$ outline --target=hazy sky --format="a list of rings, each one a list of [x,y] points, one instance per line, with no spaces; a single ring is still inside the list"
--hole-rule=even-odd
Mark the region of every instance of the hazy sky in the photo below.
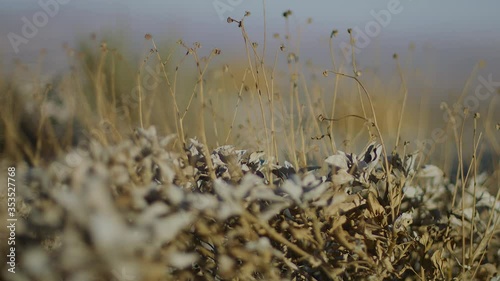
[[[405,55],[410,41],[416,44],[416,61],[425,61],[426,55],[434,65],[437,72],[443,72],[462,81],[478,59],[486,59],[491,72],[500,69],[500,1],[413,1],[409,0],[393,1],[338,1],[326,0],[310,1],[298,0],[278,1],[267,0],[266,4],[267,22],[269,37],[276,32],[283,34],[285,29],[282,13],[288,9],[292,9],[291,26],[292,35],[296,36],[299,25],[302,31],[301,44],[301,56],[321,65],[328,53],[328,38],[332,29],[338,29],[340,33],[337,42],[348,42],[346,28],[358,28],[368,35],[369,43],[360,50],[359,58],[362,63],[369,65],[373,63],[372,57],[389,58],[395,52]],[[46,48],[48,52],[48,64],[63,61],[61,47],[63,42],[73,43],[76,39],[94,32],[98,34],[114,32],[125,35],[132,49],[144,46],[144,33],[152,33],[158,41],[163,38],[180,38],[189,43],[200,41],[207,49],[216,47],[220,48],[227,54],[239,54],[242,44],[241,35],[236,26],[227,24],[225,19],[229,16],[239,19],[247,9],[252,13],[246,24],[253,40],[262,42],[263,30],[263,1],[249,0],[147,0],[143,1],[121,0],[42,0],[38,1],[18,0],[1,0],[0,5],[0,57],[5,63],[16,57],[30,64],[35,61],[40,48]],[[37,31],[29,38],[22,34],[27,21],[36,24],[36,14],[38,18]],[[40,3],[51,3],[49,11],[58,10],[48,15]],[[377,24],[376,15],[390,14],[390,19],[382,15]],[[307,18],[313,18],[312,24],[306,25]],[[10,42],[18,35],[16,43]],[[58,3],[55,10],[53,3]]]

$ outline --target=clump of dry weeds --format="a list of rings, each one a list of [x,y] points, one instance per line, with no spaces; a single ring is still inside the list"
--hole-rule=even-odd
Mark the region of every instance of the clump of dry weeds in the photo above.
[[[124,74],[123,83],[117,83],[114,76],[120,67],[120,54],[101,43],[97,57],[84,59],[83,73],[76,71],[54,91],[53,87],[37,87],[28,99],[36,110],[28,112],[36,121],[27,128],[22,123],[22,107],[15,85],[1,83],[8,95],[0,115],[3,152],[16,165],[19,182],[17,194],[19,269],[13,280],[407,280],[487,280],[497,275],[500,264],[499,193],[491,194],[498,186],[498,166],[490,173],[479,173],[476,152],[481,135],[476,134],[478,115],[474,115],[473,160],[467,170],[461,157],[457,178],[450,180],[440,167],[426,163],[429,155],[410,150],[408,141],[400,144],[407,93],[405,88],[392,140],[383,137],[387,130],[378,119],[373,95],[361,80],[355,65],[353,75],[345,74],[332,56],[332,69],[324,72],[325,77],[334,73],[335,86],[330,110],[324,105],[322,92],[309,91],[306,80],[299,70],[298,54],[286,47],[291,45],[289,33],[276,51],[272,68],[265,65],[266,56],[250,38],[244,27],[247,14],[240,20],[228,19],[228,23],[237,25],[243,36],[248,66],[239,78],[224,64],[223,72],[230,76],[237,94],[234,111],[215,110],[216,93],[210,80],[206,80],[208,63],[222,51],[216,48],[204,57],[199,55],[201,44],[188,45],[180,40],[176,45],[184,54],[175,64],[169,54],[161,54],[151,34],[146,36],[153,46],[141,64],[135,79],[130,73]],[[343,78],[352,79],[362,114],[349,114],[336,119],[338,85]],[[183,99],[179,95],[178,69],[190,58],[195,62],[194,86]],[[275,89],[276,62],[281,55],[286,57],[289,74],[289,99]],[[142,87],[144,71],[152,58],[158,59],[153,78],[163,82],[151,89]],[[246,114],[249,127],[264,127],[239,137],[246,140],[237,145],[237,116]],[[366,147],[357,154],[350,152],[352,139],[362,139],[366,132]],[[363,120],[361,124],[347,123],[347,132],[333,132],[337,121]],[[129,81],[136,81],[132,100],[127,94]],[[337,146],[335,134],[352,138]],[[60,109],[69,105],[81,108],[64,114]],[[462,135],[457,133],[457,145],[463,150]],[[245,93],[252,94],[250,101],[241,102]],[[207,130],[209,115],[213,121],[213,130]],[[388,151],[388,140],[395,143],[394,151]],[[75,96],[62,95],[69,90],[76,91]],[[158,127],[166,127],[166,133],[157,133]],[[253,150],[253,136],[260,141]],[[406,80],[399,69],[402,85]],[[291,12],[283,13],[287,22]],[[244,103],[252,104],[244,111]],[[84,136],[73,138],[80,131]]]
[[[487,192],[487,174],[480,175],[475,184],[464,187],[468,192],[457,196],[456,200],[476,205],[463,211],[449,208],[454,188],[436,166],[415,167],[415,154],[391,156],[389,178],[380,163],[381,146],[371,142],[360,155],[341,152],[326,158],[324,167],[298,170],[286,161],[283,165],[267,160],[264,153],[239,150],[231,146],[222,146],[207,154],[202,144],[192,138],[184,151],[171,150],[175,136],[159,137],[152,126],[149,130],[138,129],[134,135],[117,145],[104,146],[95,141],[89,142],[87,150],[76,150],[45,168],[30,168],[24,165],[19,166],[18,172],[25,182],[18,189],[20,225],[17,235],[22,249],[20,271],[16,276],[17,280],[82,280],[107,280],[114,277],[123,280],[226,280],[230,279],[253,280],[438,279],[449,279],[453,277],[486,279],[495,275],[499,265],[498,214],[500,208],[497,199]],[[216,178],[211,178],[205,155],[209,155]],[[70,165],[63,159],[78,159],[78,165]]]

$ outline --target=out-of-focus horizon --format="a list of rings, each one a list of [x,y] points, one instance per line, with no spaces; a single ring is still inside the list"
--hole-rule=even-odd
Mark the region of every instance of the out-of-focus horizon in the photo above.
[[[295,0],[285,2],[265,1],[269,44],[278,43],[271,38],[273,33],[284,33],[285,22],[282,16],[285,6],[294,12],[289,22],[293,33],[301,29],[300,45],[302,58],[324,67],[329,67],[328,61],[328,39],[333,28],[339,30],[338,43],[348,42],[347,28],[358,28],[366,34],[370,42],[357,54],[361,69],[386,66],[390,69],[394,68],[390,60],[394,52],[404,56],[408,54],[408,45],[415,44],[414,63],[430,71],[440,81],[435,87],[446,89],[461,87],[474,65],[480,60],[486,61],[486,72],[493,72],[500,67],[500,21],[497,15],[500,4],[496,1],[486,1],[479,3],[464,1],[372,1],[361,4],[350,1],[319,1],[307,2]],[[24,38],[22,29],[25,24],[23,17],[33,23],[33,16],[44,9],[40,3],[49,3],[57,0],[25,1],[9,0],[0,2],[0,58],[4,66],[9,66],[15,57],[27,64],[35,64],[41,47],[47,51],[45,66],[52,71],[59,69],[66,63],[61,47],[64,42],[72,46],[79,40],[92,33],[102,36],[116,35],[124,37],[130,50],[137,51],[144,50],[143,34],[150,33],[158,39],[183,39],[186,43],[200,42],[208,49],[218,47],[227,55],[241,55],[241,35],[225,22],[228,15],[238,20],[247,10],[253,14],[247,20],[247,28],[256,40],[263,41],[263,1],[224,0],[160,1],[156,0],[138,1],[122,0],[58,1],[59,6],[54,14],[49,16],[47,23],[39,28],[33,38]],[[13,46],[8,33],[22,36],[26,41]],[[388,18],[381,14],[392,6],[395,12]],[[369,23],[377,20],[379,14],[378,29]],[[309,25],[304,24],[310,17],[313,22]]]

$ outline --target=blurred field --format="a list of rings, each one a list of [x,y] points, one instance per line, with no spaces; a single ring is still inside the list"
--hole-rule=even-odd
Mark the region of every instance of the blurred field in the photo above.
[[[425,72],[430,70],[417,68],[412,62],[412,46],[406,56],[394,55],[393,72],[388,76],[378,73],[375,66],[358,73],[356,66],[347,61],[331,36],[331,66],[327,71],[311,61],[302,61],[299,47],[288,41],[289,34],[279,34],[274,39],[282,42],[281,48],[265,50],[264,42],[252,43],[257,36],[249,34],[234,21],[234,32],[242,32],[241,58],[225,58],[224,46],[212,50],[204,48],[201,43],[145,35],[146,48],[139,54],[126,51],[127,39],[107,37],[95,34],[83,39],[77,48],[63,47],[60,56],[66,56],[68,63],[66,71],[48,79],[40,70],[44,62],[44,50],[40,54],[39,67],[28,67],[20,61],[0,76],[0,150],[2,165],[26,165],[31,169],[45,169],[56,161],[63,161],[73,149],[89,149],[89,141],[95,141],[104,147],[118,146],[154,125],[159,136],[174,135],[168,149],[182,154],[190,144],[189,139],[196,137],[205,153],[223,145],[230,145],[250,151],[263,151],[271,163],[282,163],[286,160],[298,169],[324,164],[325,158],[340,151],[359,152],[372,139],[382,144],[386,155],[418,153],[417,167],[430,163],[442,169],[450,184],[467,187],[479,172],[486,172],[485,188],[493,195],[497,194],[500,177],[499,93],[497,88],[487,98],[479,101],[480,107],[468,102],[478,84],[478,77],[488,77],[489,73],[481,73],[483,62],[478,62],[464,82],[463,91],[435,95],[439,90],[430,88]],[[396,212],[392,209],[393,220]]]
[[[183,139],[200,135],[201,119],[207,129],[203,131],[210,146],[230,144],[271,152],[277,156],[291,155],[304,166],[306,158],[318,164],[337,147],[347,147],[347,151],[364,146],[365,140],[370,137],[366,120],[354,117],[345,118],[335,122],[318,122],[318,116],[337,118],[353,114],[372,120],[372,115],[365,95],[353,80],[345,77],[323,76],[324,69],[315,66],[314,61],[299,61],[300,54],[287,47],[282,35],[274,39],[283,42],[283,50],[267,50],[264,65],[257,64],[256,54],[262,53],[262,47],[248,44],[246,52],[242,42],[241,58],[224,58],[224,47],[219,55],[192,42],[177,42],[173,39],[160,38],[161,44],[155,47],[147,42],[143,54],[132,53],[125,47],[127,39],[104,37],[94,34],[88,38],[83,38],[76,50],[64,45],[60,56],[67,56],[67,70],[54,77],[48,77],[39,70],[44,68],[44,50],[40,52],[39,65],[28,67],[19,61],[1,77],[0,84],[3,93],[1,139],[2,154],[16,161],[24,159],[37,163],[44,160],[44,156],[55,155],[84,137],[97,137],[104,142],[116,142],[132,132],[134,128],[155,125],[162,134],[183,132]],[[401,117],[400,142],[409,142],[407,150],[426,149],[426,157],[437,161],[450,172],[457,163],[456,137],[452,129],[450,114],[456,118],[455,128],[462,128],[463,155],[468,158],[472,155],[473,113],[480,113],[476,129],[483,134],[478,150],[485,168],[492,170],[500,146],[495,126],[498,122],[498,92],[493,93],[478,105],[464,102],[464,98],[473,96],[478,76],[487,77],[488,73],[480,73],[485,62],[478,62],[465,82],[463,91],[443,92],[432,88],[425,73],[428,69],[420,69],[412,64],[412,45],[407,56],[394,61],[392,76],[380,76],[375,67],[364,69],[360,79],[369,91],[381,131],[390,150],[394,147]],[[352,75],[353,69],[335,43],[335,38],[331,38],[333,59],[337,71]],[[434,129],[442,129],[440,139],[437,143],[431,138]],[[464,120],[463,109],[471,105],[475,107]],[[330,132],[334,138],[318,140],[312,139]],[[200,76],[204,82],[201,90]]]

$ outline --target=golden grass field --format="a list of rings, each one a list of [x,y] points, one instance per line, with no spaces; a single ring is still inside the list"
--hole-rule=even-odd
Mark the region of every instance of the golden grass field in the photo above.
[[[431,90],[413,93],[407,83],[425,85],[420,69],[413,69],[406,58],[394,54],[394,74],[387,82],[368,70],[362,73],[341,55],[334,31],[330,37],[331,68],[323,69],[300,60],[299,47],[293,44],[294,34],[276,34],[273,39],[282,43],[278,49],[266,49],[266,42],[258,42],[245,30],[245,17],[227,20],[242,37],[240,59],[226,61],[223,47],[207,51],[202,43],[161,41],[147,33],[144,39],[149,46],[138,63],[111,38],[85,37],[77,48],[65,46],[60,56],[67,56],[68,70],[45,82],[44,73],[17,62],[9,72],[0,74],[0,140],[2,172],[15,167],[17,228],[16,233],[16,275],[3,270],[4,280],[452,280],[494,280],[500,267],[500,194],[498,89],[481,102],[481,110],[466,108],[478,76],[485,61],[473,67],[462,92],[440,97],[431,96]],[[7,192],[2,192],[2,210],[7,209]],[[7,244],[2,242],[2,253],[10,252]],[[7,173],[1,174],[2,182],[8,182]],[[2,211],[2,221],[8,216]]]

